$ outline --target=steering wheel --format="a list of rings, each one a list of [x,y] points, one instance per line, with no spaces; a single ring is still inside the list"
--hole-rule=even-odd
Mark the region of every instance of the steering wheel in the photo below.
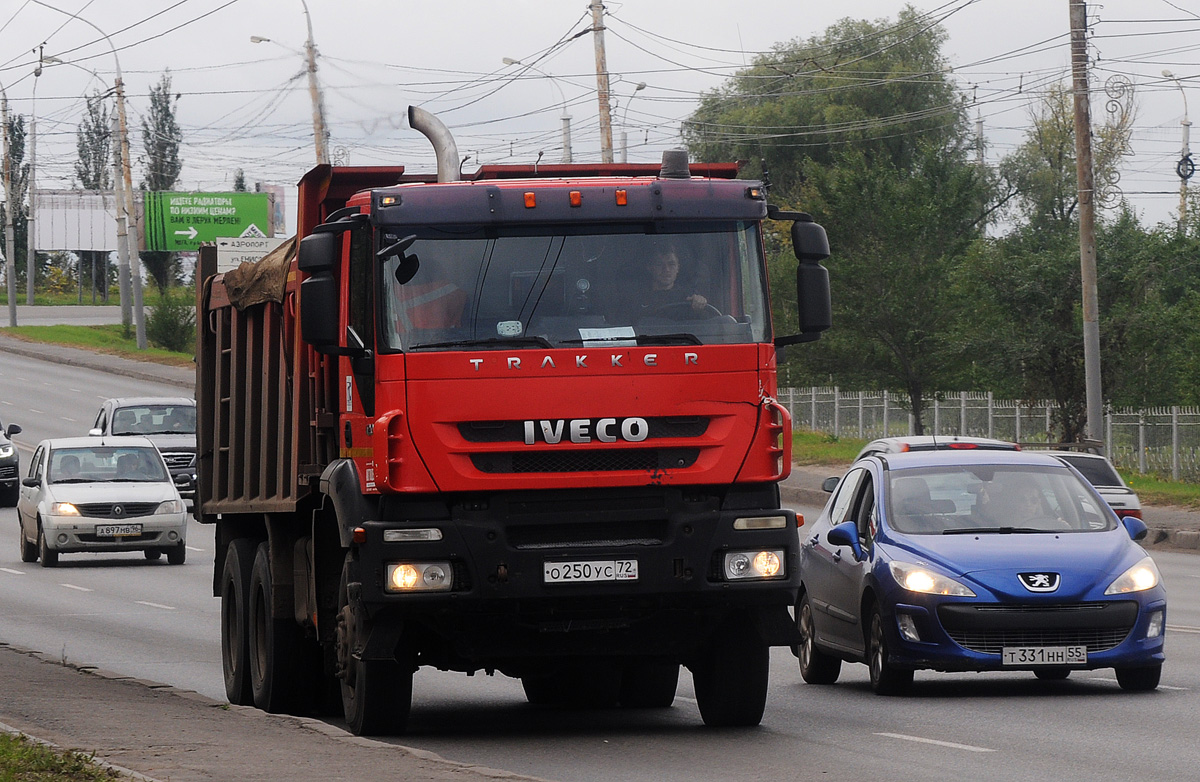
[[[695,309],[691,301],[682,301],[663,305],[652,309],[648,314],[675,320],[704,320],[721,317],[722,313],[714,306],[707,303],[699,309]]]

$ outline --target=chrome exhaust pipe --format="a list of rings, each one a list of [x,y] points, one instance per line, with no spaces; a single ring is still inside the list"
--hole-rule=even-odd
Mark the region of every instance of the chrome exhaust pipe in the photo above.
[[[433,114],[418,107],[410,105],[408,109],[408,121],[411,128],[420,132],[430,140],[434,148],[437,162],[438,182],[455,182],[461,180],[460,165],[456,143],[448,128]]]

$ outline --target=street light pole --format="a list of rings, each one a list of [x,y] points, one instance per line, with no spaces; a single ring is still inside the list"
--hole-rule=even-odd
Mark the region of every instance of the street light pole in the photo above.
[[[501,61],[506,65],[520,65],[525,68],[536,71],[546,77],[559,93],[562,107],[562,145],[563,149],[561,161],[564,165],[572,163],[570,116],[567,110],[567,103],[564,92],[557,82],[557,77],[532,65],[527,65],[520,60],[504,57]]]
[[[2,138],[2,152],[3,156],[2,167],[3,187],[6,201],[4,232],[6,271],[7,301],[10,327],[17,327],[14,244],[12,183],[11,178],[11,163],[9,149],[9,121],[7,95],[2,85],[0,85],[0,115],[3,125],[0,131]]]
[[[1182,144],[1181,157],[1176,167],[1176,172],[1180,179],[1179,231],[1182,233],[1186,231],[1187,223],[1187,183],[1195,171],[1195,166],[1191,158],[1189,146],[1190,126],[1186,96],[1186,92],[1180,80],[1169,70],[1164,69],[1161,74],[1167,78],[1173,80],[1183,96],[1184,112],[1181,122],[1182,130]]]
[[[629,106],[638,91],[646,88],[646,82],[639,82],[635,87],[633,92],[629,97],[622,112],[620,142],[620,163],[627,163],[627,156],[628,138],[626,120]]]
[[[328,134],[326,127],[323,97],[317,75],[316,49],[313,37],[311,18],[306,1],[301,0],[306,20],[307,34],[304,52],[309,91],[312,104],[312,110],[316,161],[318,165],[328,165],[330,161],[328,150]],[[249,40],[253,43],[271,42],[295,52],[296,50],[264,36],[252,35]]]
[[[123,257],[119,254],[120,275],[124,278],[131,278],[133,296],[132,319],[135,325],[138,349],[145,350],[147,346],[142,298],[141,272],[137,241],[139,234],[137,216],[132,187],[131,160],[129,146],[122,75],[115,45],[106,33],[93,23],[75,13],[71,13],[48,4],[42,0],[32,0],[37,4],[68,16],[90,26],[106,40],[112,51],[116,70],[114,84],[119,124],[122,176],[124,187],[124,197],[118,200],[118,245],[124,248]],[[121,291],[123,323],[128,326],[130,322],[128,293],[131,282],[123,282]],[[119,239],[123,223],[127,229],[124,243]],[[127,230],[132,227],[132,239]]]

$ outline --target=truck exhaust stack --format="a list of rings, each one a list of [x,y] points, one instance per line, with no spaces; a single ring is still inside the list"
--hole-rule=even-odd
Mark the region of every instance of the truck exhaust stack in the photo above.
[[[408,119],[410,127],[426,136],[433,144],[437,160],[438,182],[456,182],[461,180],[460,165],[456,143],[448,128],[433,114],[415,106],[410,106],[408,110]]]

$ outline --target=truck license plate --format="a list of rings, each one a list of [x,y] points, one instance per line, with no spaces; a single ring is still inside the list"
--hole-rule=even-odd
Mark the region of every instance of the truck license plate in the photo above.
[[[98,537],[114,537],[138,535],[142,534],[142,524],[112,524],[108,525],[95,525],[95,535]]]
[[[1071,646],[1032,647],[1003,647],[1002,652],[1002,665],[1070,665],[1085,664],[1087,660],[1087,647],[1083,645],[1073,645]]]
[[[638,560],[623,560],[548,562],[544,562],[544,583],[561,583],[611,581],[636,581],[638,577]]]

